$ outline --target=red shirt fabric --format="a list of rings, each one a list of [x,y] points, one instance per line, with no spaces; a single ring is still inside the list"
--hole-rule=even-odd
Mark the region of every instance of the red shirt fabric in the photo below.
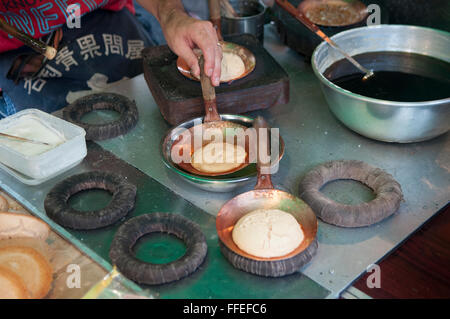
[[[34,38],[38,38],[50,33],[64,25],[69,15],[68,7],[73,4],[79,4],[80,12],[81,16],[97,9],[102,9],[115,11],[119,11],[126,8],[134,14],[135,10],[133,4],[133,0],[2,0],[0,3],[0,18],[26,33]],[[0,53],[21,47],[23,43],[13,38],[5,32],[0,29]],[[81,28],[83,27],[81,20]]]

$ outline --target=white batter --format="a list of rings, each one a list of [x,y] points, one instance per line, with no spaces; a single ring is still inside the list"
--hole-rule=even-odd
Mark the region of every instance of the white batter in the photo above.
[[[232,238],[236,245],[242,250],[251,255],[264,258],[278,257],[287,255],[298,247],[304,239],[304,234],[297,220],[290,214],[280,210],[276,209],[271,210],[267,209],[259,209],[244,215],[236,224],[232,232]]]
[[[51,144],[49,145],[44,145],[18,141],[4,137],[0,137],[0,143],[26,156],[33,156],[41,154],[48,151],[65,142],[65,140],[61,133],[60,133],[46,125],[38,118],[32,115],[23,115],[25,116],[18,117],[8,128],[1,131],[3,133],[44,142]]]
[[[238,167],[244,163],[247,155],[247,153],[242,146],[221,142],[214,142],[200,148],[193,153],[191,164],[194,168],[202,172],[209,173],[220,173],[232,170]]]
[[[240,56],[230,52],[223,52],[223,56],[221,66],[221,73],[220,82],[228,82],[241,76],[245,71],[245,65]]]

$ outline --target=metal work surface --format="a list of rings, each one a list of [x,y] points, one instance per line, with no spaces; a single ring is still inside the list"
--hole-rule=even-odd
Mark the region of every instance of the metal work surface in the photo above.
[[[383,222],[369,227],[354,229],[345,229],[319,222],[318,238],[319,244],[318,254],[302,271],[308,276],[331,291],[333,296],[337,296],[366,270],[367,266],[378,261],[398,245],[448,202],[450,191],[450,139],[448,134],[426,142],[409,144],[389,144],[368,139],[349,130],[332,115],[321,91],[318,79],[314,76],[311,66],[298,54],[280,43],[272,25],[265,29],[265,47],[286,70],[290,78],[291,95],[289,104],[245,114],[252,117],[263,115],[272,127],[278,127],[286,145],[286,153],[280,164],[280,171],[272,178],[276,187],[298,195],[298,185],[304,175],[315,166],[326,161],[341,159],[361,160],[386,170],[402,185],[405,200],[396,214]],[[105,148],[160,182],[192,203],[215,216],[223,204],[236,195],[253,188],[252,184],[232,193],[225,194],[209,193],[198,189],[184,181],[167,169],[162,162],[159,148],[160,142],[170,127],[162,118],[142,75],[115,87],[112,91],[123,94],[135,99],[140,113],[140,122],[134,130],[125,136],[99,143]],[[324,188],[328,195],[346,202],[371,199],[366,190],[352,182],[334,182]]]
[[[291,96],[289,104],[275,107],[267,110],[248,113],[249,116],[263,115],[272,127],[278,127],[286,145],[285,155],[280,164],[280,171],[272,178],[276,187],[298,195],[298,185],[304,175],[315,166],[326,161],[341,159],[361,160],[386,170],[402,185],[405,201],[395,215],[377,225],[355,229],[340,228],[319,222],[318,236],[319,250],[312,262],[300,271],[332,292],[329,297],[336,297],[359,276],[364,272],[367,266],[379,260],[398,245],[448,202],[450,190],[450,140],[448,134],[423,143],[405,144],[388,144],[367,139],[349,130],[331,114],[310,65],[304,62],[302,57],[279,42],[273,26],[265,27],[265,47],[285,69],[290,77]],[[121,83],[109,90],[135,99],[139,110],[140,120],[136,128],[127,135],[98,143],[104,148],[148,175],[208,213],[214,217],[224,203],[237,194],[253,188],[251,184],[233,193],[221,194],[202,191],[182,180],[163,165],[159,149],[161,140],[170,127],[162,118],[142,75]],[[42,209],[42,201],[49,187],[24,188],[0,171],[1,187],[10,192],[13,184],[16,196],[28,208],[35,206],[38,210]],[[331,197],[347,202],[370,199],[370,192],[354,183],[345,181],[328,184],[324,191]]]
[[[168,212],[182,215],[198,224],[206,237],[209,251],[204,262],[194,274],[177,282],[155,286],[140,286],[160,298],[246,298],[326,298],[330,292],[306,276],[300,273],[278,279],[258,277],[233,268],[220,252],[214,217],[206,213],[135,168],[102,149],[97,144],[89,143],[88,155],[81,165],[58,177],[37,187],[23,185],[0,171],[0,186],[20,201],[35,214],[45,219],[57,231],[72,242],[107,269],[111,269],[109,254],[110,245],[114,235],[123,221],[132,217],[153,212]],[[113,225],[98,230],[79,231],[62,228],[47,218],[43,206],[45,196],[55,183],[71,175],[100,168],[107,171],[112,171],[126,177],[129,182],[137,186],[137,196],[135,209],[124,218]],[[140,239],[134,248],[137,258],[150,262],[165,263],[176,259],[184,254],[185,246],[171,235],[151,234]],[[98,209],[107,204],[111,197],[107,192],[102,193],[97,190],[72,197],[69,204],[79,210]]]

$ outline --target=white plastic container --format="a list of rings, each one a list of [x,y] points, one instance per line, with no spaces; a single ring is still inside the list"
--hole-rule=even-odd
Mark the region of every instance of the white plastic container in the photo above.
[[[17,113],[4,119],[0,120],[0,132],[3,132],[14,125],[24,115],[35,117],[40,123],[64,136],[65,141],[54,148],[37,155],[28,156],[0,142],[0,157],[1,167],[10,174],[17,178],[18,174],[14,174],[14,170],[28,178],[24,179],[19,178],[22,182],[29,180],[26,184],[35,185],[59,174],[78,164],[86,156],[87,152],[85,137],[86,133],[84,129],[59,118],[36,109],[28,109]],[[6,169],[11,167],[13,170]]]

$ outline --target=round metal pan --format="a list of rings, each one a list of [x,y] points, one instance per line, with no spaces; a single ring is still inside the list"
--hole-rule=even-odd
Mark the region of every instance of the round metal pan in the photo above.
[[[304,0],[299,4],[298,9],[301,12],[314,23],[319,26],[332,27],[341,27],[345,26],[358,24],[362,22],[367,18],[368,14],[367,6],[360,1],[331,0]],[[335,8],[340,8],[338,7],[345,8],[342,12],[347,12],[347,17],[338,22],[337,21],[331,22],[325,19],[321,20],[311,14],[316,10],[325,9],[331,11]],[[348,15],[353,12],[353,17]],[[348,18],[352,18],[349,20]]]
[[[221,22],[220,5],[219,0],[209,0],[210,19],[214,26],[216,30],[219,43],[222,48],[223,52],[227,52],[232,53],[237,55],[241,58],[244,63],[245,67],[245,71],[239,76],[231,80],[223,82],[221,83],[230,83],[246,76],[254,70],[256,64],[256,60],[254,54],[249,50],[242,46],[237,44],[224,41],[221,32]],[[177,67],[181,74],[193,80],[199,81],[200,79],[194,76],[191,72],[190,68],[187,64],[182,58],[177,58]]]
[[[189,128],[189,136],[194,137],[194,138],[185,139],[181,138],[175,141],[172,145],[171,153],[182,154],[186,152],[191,159],[194,152],[210,143],[211,141],[203,136],[198,138],[202,140],[202,144],[197,146],[194,144],[196,132],[196,130],[201,130],[204,136],[209,131],[218,131],[223,138],[223,143],[231,135],[235,135],[233,132],[237,129],[245,129],[246,127],[234,122],[226,121],[221,121],[217,122],[208,122]],[[249,163],[249,143],[245,143],[245,150],[247,154],[244,162],[234,169],[224,172],[205,172],[198,170],[189,162],[182,162],[178,163],[178,166],[185,171],[189,172],[196,175],[209,176],[215,176],[228,175],[234,172],[244,169]]]
[[[214,134],[214,140],[219,137],[223,143],[227,141],[227,135],[233,134],[233,132],[239,133],[238,129],[244,130],[245,127],[236,123],[222,120],[217,110],[217,105],[215,89],[211,82],[210,78],[204,73],[204,60],[202,55],[199,56],[199,63],[201,72],[201,84],[205,110],[205,116],[202,123],[190,128],[188,132],[183,132],[179,139],[172,144],[171,154],[177,154],[183,157],[178,164],[183,170],[197,175],[212,176],[228,175],[244,168],[250,163],[247,157],[242,164],[234,168],[227,171],[215,172],[204,172],[196,169],[191,163],[192,156],[194,152],[211,142],[211,134]],[[246,151],[248,155],[249,147],[246,145]],[[185,161],[187,153],[189,160]]]
[[[275,189],[271,186],[266,186],[269,188],[260,188],[257,186],[254,190],[241,194],[227,202],[220,210],[217,216],[216,223],[217,232],[220,240],[231,250],[237,254],[253,260],[270,261],[287,259],[297,255],[305,250],[312,242],[316,236],[317,230],[317,220],[315,215],[309,206],[300,199],[289,193]],[[279,209],[292,215],[298,222],[304,234],[304,239],[301,243],[295,250],[288,254],[280,257],[264,258],[251,255],[241,250],[234,242],[232,238],[232,232],[235,225],[240,218],[249,213],[259,209]]]
[[[241,58],[244,63],[245,67],[245,71],[239,76],[229,81],[221,81],[221,83],[229,83],[244,77],[251,73],[254,70],[256,65],[256,61],[255,57],[251,51],[244,47],[234,43],[222,41],[219,41],[220,44],[224,53],[227,52],[232,53],[237,55]],[[200,79],[194,76],[191,72],[190,68],[185,61],[185,60],[179,57],[177,60],[177,67],[180,73],[190,79],[194,80],[199,81]]]
[[[161,153],[163,161],[167,168],[189,183],[203,190],[214,192],[230,192],[238,188],[245,186],[254,180],[257,174],[256,164],[251,164],[246,167],[231,174],[216,176],[203,176],[192,173],[185,170],[172,160],[171,155],[172,147],[175,142],[179,141],[181,134],[186,131],[203,122],[204,117],[199,117],[184,122],[169,131],[163,139],[161,143]],[[245,128],[252,127],[254,119],[243,115],[221,114],[220,117],[223,121],[234,123]],[[280,135],[279,148],[279,161],[284,156],[285,143]]]
[[[317,233],[318,223],[315,214],[307,204],[300,199],[293,195],[283,191],[275,189],[272,184],[270,174],[261,174],[260,164],[258,166],[258,180],[254,190],[239,195],[228,201],[220,210],[216,219],[216,227],[219,239],[228,249],[239,255],[253,260],[264,261],[272,261],[288,259],[301,253],[314,241]],[[258,209],[279,209],[290,214],[297,220],[304,234],[304,239],[298,247],[288,254],[283,256],[270,258],[264,258],[251,255],[241,250],[234,242],[232,238],[232,232],[234,227],[238,220],[246,214]],[[257,122],[256,127],[265,127]]]

